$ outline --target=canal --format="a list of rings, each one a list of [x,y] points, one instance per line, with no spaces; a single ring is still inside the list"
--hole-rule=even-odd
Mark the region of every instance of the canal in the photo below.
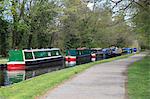
[[[56,66],[52,67],[41,68],[33,70],[23,70],[9,71],[7,69],[7,65],[5,64],[0,64],[0,86],[5,86],[10,85],[14,83],[17,83],[24,80],[29,79],[33,77],[38,76],[42,74],[43,74],[54,71],[61,69],[61,65],[60,67]]]
[[[6,77],[7,79],[6,74],[6,64],[0,64],[0,86],[2,86],[6,85],[5,81],[6,83]]]

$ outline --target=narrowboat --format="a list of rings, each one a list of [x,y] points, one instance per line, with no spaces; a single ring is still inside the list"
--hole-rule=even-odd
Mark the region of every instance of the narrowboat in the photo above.
[[[20,82],[20,81],[45,73],[55,70],[59,69],[64,68],[64,58],[61,53],[59,48],[53,48],[49,49],[49,48],[47,49],[34,49],[16,50],[10,50],[9,53],[9,62],[7,64],[7,68],[8,74],[7,72],[9,82],[12,83]]]
[[[66,50],[66,58],[65,56],[66,62],[66,66],[73,66],[86,63],[91,62],[91,50],[89,49],[83,49],[85,48],[81,49],[83,48],[80,48],[76,49]]]
[[[112,53],[112,57],[119,56],[122,54],[122,49],[117,47],[111,47]]]
[[[106,59],[112,57],[112,50],[109,48],[103,48],[102,51],[104,54],[104,59]]]
[[[135,53],[138,51],[137,48],[132,48],[134,54]]]
[[[91,61],[95,61],[102,60],[104,56],[104,53],[102,52],[102,48],[91,48]]]
[[[122,48],[122,50],[123,52],[121,53],[126,54],[131,54],[133,52],[132,48]]]

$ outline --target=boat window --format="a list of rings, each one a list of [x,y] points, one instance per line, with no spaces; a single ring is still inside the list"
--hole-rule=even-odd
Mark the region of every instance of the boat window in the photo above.
[[[56,51],[56,54],[57,56],[60,55],[58,51]]]
[[[78,55],[82,55],[82,51],[80,50],[78,50]]]
[[[78,55],[77,54],[76,50],[67,50],[66,55],[74,56]]]
[[[51,56],[51,52],[48,52],[48,56]]]
[[[91,50],[91,53],[97,53],[97,50]]]
[[[35,58],[41,58],[48,57],[48,52],[44,51],[36,51],[38,52],[34,52]]]
[[[33,57],[32,52],[25,52],[25,59],[33,59]]]
[[[51,52],[51,56],[57,56],[61,55],[60,51],[58,50],[54,50],[52,51]]]

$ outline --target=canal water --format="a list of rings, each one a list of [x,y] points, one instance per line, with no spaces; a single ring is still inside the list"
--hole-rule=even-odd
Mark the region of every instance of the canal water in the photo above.
[[[0,86],[3,86],[7,84],[4,82],[7,82],[6,79],[7,81],[6,77],[7,79],[6,74],[6,65],[4,64],[0,64]]]
[[[10,85],[14,83],[17,83],[26,79],[29,79],[33,77],[38,76],[42,74],[43,74],[54,71],[58,70],[62,67],[52,67],[42,68],[34,70],[27,71],[23,70],[11,71],[7,71],[6,69],[6,65],[4,64],[0,64],[0,86],[5,86]]]

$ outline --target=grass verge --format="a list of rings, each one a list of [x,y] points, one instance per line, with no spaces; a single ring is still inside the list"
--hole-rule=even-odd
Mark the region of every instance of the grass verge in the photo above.
[[[55,87],[59,84],[60,84],[66,80],[74,76],[75,74],[80,73],[86,69],[92,67],[94,65],[106,62],[108,62],[119,59],[126,58],[134,54],[129,54],[131,55],[124,55],[117,57],[112,58],[99,61],[93,62],[86,64],[76,66],[71,68],[67,68],[62,70],[56,71],[49,73],[38,76],[31,79],[26,80],[19,83],[14,84],[10,86],[0,88],[0,99],[34,99],[34,98],[43,94],[47,91]]]
[[[147,56],[143,59],[140,61],[136,62],[129,66],[128,71],[128,93],[129,99],[150,99],[150,55],[148,56]]]

